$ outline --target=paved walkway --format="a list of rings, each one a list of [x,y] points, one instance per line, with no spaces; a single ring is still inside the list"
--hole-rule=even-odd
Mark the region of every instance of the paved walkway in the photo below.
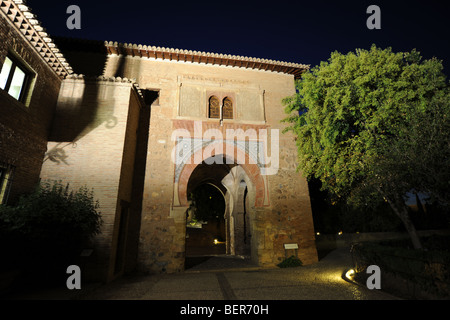
[[[25,296],[18,296],[14,299],[72,299],[95,300],[241,300],[392,300],[397,298],[377,289],[370,290],[363,286],[346,281],[342,277],[343,273],[352,267],[351,256],[348,248],[340,248],[331,252],[317,263],[313,265],[291,268],[262,269],[252,265],[244,260],[239,261],[229,258],[212,258],[182,273],[144,276],[132,276],[124,277],[106,285],[88,286],[84,287],[80,290],[71,290],[49,292]]]

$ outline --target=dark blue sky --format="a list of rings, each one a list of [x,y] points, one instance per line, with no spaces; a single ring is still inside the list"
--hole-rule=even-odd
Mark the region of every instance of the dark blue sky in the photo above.
[[[409,51],[415,47],[426,58],[436,57],[444,61],[446,75],[450,74],[450,1],[429,0],[425,1],[409,0],[336,1],[324,0],[307,1],[297,0],[283,1],[190,1],[140,0],[132,1],[80,0],[60,1],[28,0],[27,3],[50,35],[89,39],[113,41],[246,56],[315,65],[329,58],[331,52],[336,50],[345,53],[356,48],[370,48],[372,43],[383,48],[390,46],[395,51]],[[81,9],[81,30],[69,30],[66,26],[67,17],[66,8],[72,4],[77,4]],[[367,7],[372,4],[378,5],[381,10],[381,30],[369,30],[366,26],[366,21],[369,16],[366,12]]]

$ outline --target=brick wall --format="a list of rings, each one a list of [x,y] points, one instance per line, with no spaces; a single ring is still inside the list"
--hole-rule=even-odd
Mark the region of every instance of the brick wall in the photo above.
[[[174,146],[171,136],[178,123],[188,123],[193,120],[208,121],[206,114],[208,92],[221,92],[235,95],[237,119],[224,120],[223,127],[230,125],[245,128],[253,124],[279,130],[280,145],[279,150],[279,169],[277,174],[264,177],[264,205],[249,207],[249,215],[251,219],[252,239],[252,255],[260,265],[273,266],[285,259],[284,243],[298,243],[298,255],[305,265],[317,261],[317,256],[308,187],[305,178],[296,170],[297,162],[297,151],[293,134],[282,134],[285,124],[280,121],[286,117],[281,100],[295,92],[293,76],[280,73],[192,63],[146,59],[137,57],[110,55],[107,60],[105,75],[136,78],[142,88],[154,88],[160,90],[159,105],[152,107],[149,141],[149,148],[147,156],[141,227],[139,264],[143,270],[151,272],[177,272],[183,270],[185,254],[185,229],[184,212],[187,205],[178,198],[184,177],[188,182],[191,176],[181,177],[178,185],[175,180],[175,166],[171,159],[171,152]],[[262,188],[255,188],[255,200],[256,192]]]
[[[35,187],[39,180],[39,173],[47,145],[47,140],[60,86],[61,80],[27,41],[11,26],[4,16],[0,15],[0,63],[0,67],[3,65],[6,55],[12,53],[19,57],[22,63],[32,69],[36,74],[36,79],[28,106],[14,99],[5,91],[0,89],[0,161],[15,166],[14,179],[11,185],[10,195],[8,203],[12,204],[21,194],[29,192]]]
[[[89,278],[110,280],[123,270],[123,265],[115,266],[118,241],[122,209],[132,200],[133,182],[137,136],[141,104],[135,89],[130,82],[118,79],[102,80],[75,78],[63,80],[58,101],[54,124],[48,145],[47,156],[42,168],[41,179],[61,180],[75,188],[86,185],[94,190],[94,198],[99,201],[103,221],[102,232],[96,239],[94,254],[91,258]],[[127,228],[128,221],[121,224]],[[122,234],[127,238],[127,229]]]

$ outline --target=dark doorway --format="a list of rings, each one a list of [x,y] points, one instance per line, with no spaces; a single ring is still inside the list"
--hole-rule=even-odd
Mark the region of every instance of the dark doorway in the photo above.
[[[187,214],[186,229],[186,258],[192,260],[191,263],[195,262],[196,258],[201,260],[208,256],[220,255],[226,253],[226,244],[225,221],[224,217],[225,209],[225,200],[220,190],[211,184],[206,183],[197,186],[189,196],[191,204]]]
[[[125,249],[126,245],[127,231],[128,220],[130,204],[129,202],[121,200],[120,206],[121,210],[120,216],[119,231],[116,253],[116,258],[114,272],[115,275],[119,273],[123,270],[124,264]]]

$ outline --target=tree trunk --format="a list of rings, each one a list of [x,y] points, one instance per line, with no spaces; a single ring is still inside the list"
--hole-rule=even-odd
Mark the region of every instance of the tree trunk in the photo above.
[[[393,201],[387,197],[386,197],[390,206],[397,215],[401,220],[403,223],[409,235],[412,242],[414,248],[417,249],[422,249],[422,245],[418,235],[415,227],[410,219],[408,211],[405,203],[401,201]]]

